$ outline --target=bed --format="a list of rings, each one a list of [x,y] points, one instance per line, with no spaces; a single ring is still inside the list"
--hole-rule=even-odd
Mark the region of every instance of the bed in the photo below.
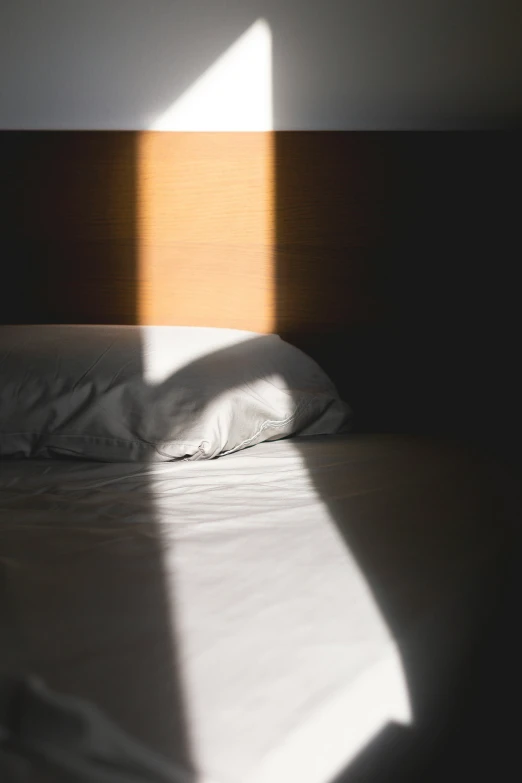
[[[496,461],[467,439],[440,433],[383,434],[365,426],[377,397],[375,368],[362,384],[358,373],[372,363],[355,364],[339,352],[339,345],[366,350],[386,321],[366,265],[387,232],[381,205],[389,186],[392,141],[347,134],[191,134],[4,134],[1,147],[8,165],[8,245],[19,268],[4,309],[10,324],[169,324],[254,330],[257,338],[275,331],[310,351],[356,410],[360,401],[364,416],[326,436],[309,423],[230,447],[226,438],[212,451],[150,453],[110,451],[107,445],[88,453],[35,439],[26,447],[17,445],[0,460],[0,561],[2,577],[0,672],[19,683],[0,690],[1,761],[13,780],[186,781],[192,783],[318,783],[421,779],[440,748],[462,687],[480,690],[482,677],[468,679],[470,660],[480,658],[508,583],[514,531],[499,499],[502,490]],[[23,366],[42,373],[53,355],[39,350]],[[277,187],[266,187],[266,168],[279,160]],[[11,708],[18,695],[28,707],[29,720]],[[398,402],[391,383],[380,411]],[[315,163],[307,177],[322,187],[300,186],[311,158]],[[215,399],[228,389],[219,370]],[[394,420],[383,426],[376,413],[373,429],[396,429]],[[140,356],[141,338],[127,349]],[[275,229],[265,229],[275,209]]]
[[[65,461],[3,462],[0,475],[3,593],[1,669],[40,675],[52,689],[92,701],[131,735],[192,772],[194,780],[251,782],[296,780],[320,783],[333,779],[381,732],[401,725],[405,736],[394,746],[397,756],[418,737],[437,736],[443,717],[451,713],[452,695],[473,646],[480,640],[499,591],[504,539],[489,512],[491,501],[458,451],[442,444],[397,437],[337,436],[268,442],[212,461],[128,465]]]

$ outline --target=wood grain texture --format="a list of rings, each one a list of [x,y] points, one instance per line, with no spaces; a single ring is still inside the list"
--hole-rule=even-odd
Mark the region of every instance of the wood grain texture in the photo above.
[[[380,237],[379,189],[384,180],[378,165],[379,146],[366,135],[335,133],[209,133],[25,132],[0,134],[0,155],[3,174],[2,205],[5,264],[14,275],[2,291],[2,321],[109,323],[177,323],[234,327],[259,331],[328,331],[367,318],[374,303],[368,281],[368,260]]]
[[[382,308],[373,276],[374,260],[383,244],[387,224],[393,159],[390,139],[386,134],[321,132],[276,133],[275,146],[276,199],[275,213],[276,297],[278,330],[288,335],[330,333],[376,320]]]
[[[261,332],[274,331],[274,198],[273,135],[266,133],[146,133],[139,136],[137,144],[137,204],[138,312],[141,323],[179,323],[248,329]]]
[[[1,201],[4,283],[1,294],[2,322],[57,323],[135,323],[137,318],[135,170],[135,138],[133,134],[47,132],[0,133],[0,162],[2,173]]]

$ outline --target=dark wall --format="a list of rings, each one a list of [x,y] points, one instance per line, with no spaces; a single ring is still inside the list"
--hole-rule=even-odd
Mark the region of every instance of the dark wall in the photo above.
[[[520,402],[519,361],[521,329],[518,276],[521,257],[520,212],[521,155],[519,133],[486,131],[454,133],[385,133],[373,134],[371,156],[361,150],[361,159],[366,155],[367,181],[374,188],[371,210],[366,212],[366,238],[356,279],[359,308],[353,323],[343,333],[295,337],[306,349],[320,357],[356,410],[358,428],[466,433],[488,438],[511,437],[520,430]],[[345,206],[345,220],[350,222],[353,197],[353,168],[338,166],[337,196]],[[310,287],[320,291],[325,267],[319,263],[311,273]],[[348,323],[353,291],[345,288]],[[281,224],[278,239],[284,242],[286,230]],[[321,185],[319,172],[312,187]],[[366,318],[360,306],[367,302]],[[359,190],[365,186],[358,174]]]

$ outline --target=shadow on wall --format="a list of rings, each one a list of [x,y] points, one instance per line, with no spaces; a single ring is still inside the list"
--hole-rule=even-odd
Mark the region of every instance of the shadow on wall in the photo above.
[[[478,133],[331,134],[327,141],[321,134],[275,134],[277,330],[319,360],[356,411],[356,428],[360,431],[390,431],[459,434],[496,443],[510,432],[521,432],[517,400],[519,386],[514,358],[521,326],[516,291],[516,258],[520,242],[518,235],[516,194],[521,165],[516,133],[494,131]]]
[[[138,287],[136,179],[137,134],[66,133],[50,132],[46,133],[3,133],[0,155],[4,181],[0,194],[4,237],[3,276],[6,282],[0,291],[3,323],[138,323]]]

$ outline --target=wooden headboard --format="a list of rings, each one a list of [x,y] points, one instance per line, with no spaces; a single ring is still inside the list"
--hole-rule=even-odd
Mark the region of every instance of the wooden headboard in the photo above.
[[[175,323],[237,327],[256,331],[329,329],[365,317],[368,306],[362,284],[367,264],[365,256],[378,241],[381,227],[382,172],[378,172],[379,142],[359,134],[287,133],[29,132],[0,135],[5,222],[11,267],[15,274],[4,302],[3,320],[40,322]]]
[[[427,394],[449,397],[448,378],[464,377],[462,367],[478,383],[483,348],[516,327],[507,320],[514,311],[514,268],[507,263],[519,218],[510,194],[519,188],[518,135],[495,133],[404,133],[300,132],[253,133],[2,132],[0,138],[3,279],[0,301],[3,323],[182,323],[278,332],[315,356],[344,388],[355,407],[382,415],[381,427],[395,412],[424,414]],[[497,363],[499,346],[489,354]]]

